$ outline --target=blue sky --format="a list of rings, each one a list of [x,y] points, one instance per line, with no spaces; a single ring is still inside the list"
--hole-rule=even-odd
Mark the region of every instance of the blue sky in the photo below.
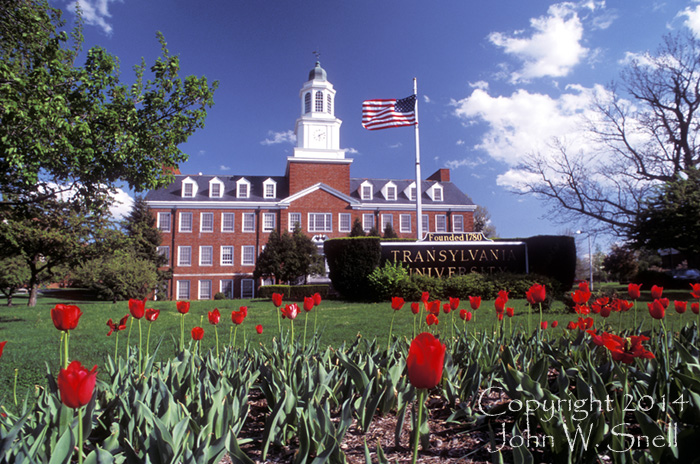
[[[550,150],[552,137],[566,137],[577,130],[577,118],[587,112],[592,94],[616,79],[630,57],[656,50],[665,34],[687,28],[700,32],[700,3],[693,1],[585,1],[561,2],[510,0],[478,1],[457,0],[429,1],[407,0],[260,0],[256,1],[206,0],[80,0],[85,20],[85,49],[98,44],[120,58],[123,81],[133,79],[132,66],[144,59],[151,65],[160,52],[155,31],[163,32],[171,53],[180,55],[182,77],[192,74],[219,81],[214,107],[208,111],[206,126],[181,147],[190,157],[180,168],[182,172],[224,175],[282,175],[294,145],[293,134],[295,120],[300,114],[299,91],[315,61],[314,51],[321,51],[321,62],[336,90],[336,115],[342,120],[341,145],[353,160],[352,177],[414,178],[414,132],[411,126],[370,132],[361,127],[361,101],[374,98],[404,98],[412,93],[414,76],[418,84],[422,177],[446,166],[452,169],[452,180],[477,203],[487,208],[500,237],[518,237],[586,229],[586,223],[563,225],[547,220],[547,208],[538,198],[513,194],[522,175],[516,167],[526,154]],[[72,22],[75,1],[49,0]]]

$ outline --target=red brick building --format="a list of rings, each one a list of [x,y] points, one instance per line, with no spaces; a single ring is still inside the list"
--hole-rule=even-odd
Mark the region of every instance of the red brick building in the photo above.
[[[339,140],[341,122],[334,114],[335,91],[318,61],[300,91],[301,115],[296,122],[297,145],[292,156],[288,157],[286,173],[282,176],[252,176],[176,175],[173,183],[167,187],[149,192],[145,198],[157,218],[157,226],[163,233],[162,251],[168,258],[174,276],[167,297],[173,299],[211,299],[215,293],[222,292],[232,298],[253,298],[257,284],[252,278],[256,260],[272,230],[292,232],[297,224],[321,247],[324,240],[348,235],[355,220],[359,220],[366,232],[374,226],[381,232],[389,222],[400,237],[416,237],[416,181],[382,178],[352,178],[350,174],[352,159],[346,158]],[[421,183],[423,232],[468,232],[473,230],[473,215],[476,205],[450,181],[450,170],[440,169]]]

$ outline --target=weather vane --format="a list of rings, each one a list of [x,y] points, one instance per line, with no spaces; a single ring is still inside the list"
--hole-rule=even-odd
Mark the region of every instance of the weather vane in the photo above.
[[[313,53],[316,57],[316,61],[319,61],[320,63],[320,59],[321,53],[319,51],[313,51]]]

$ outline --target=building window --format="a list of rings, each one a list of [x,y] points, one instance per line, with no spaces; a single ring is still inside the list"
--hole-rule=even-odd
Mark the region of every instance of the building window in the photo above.
[[[263,183],[264,187],[264,198],[269,199],[277,198],[276,197],[276,183],[273,179],[268,179]]]
[[[428,215],[422,215],[422,231],[424,234],[429,232],[429,219]]]
[[[194,183],[190,182],[183,182],[183,185],[182,196],[186,198],[190,198],[194,197]]]
[[[170,247],[168,246],[158,246],[157,249],[157,253],[162,256],[163,256],[165,261],[165,265],[170,265]]]
[[[179,232],[192,232],[193,213],[189,212],[180,212],[179,228]]]
[[[234,232],[234,213],[222,213],[222,232]]]
[[[200,232],[213,232],[214,230],[213,218],[214,214],[210,212],[206,212],[201,214]]]
[[[199,246],[200,258],[199,262],[200,266],[209,266],[213,265],[213,246]]]
[[[331,114],[333,113],[332,106],[332,98],[330,94],[328,95],[327,96],[327,111],[330,115]]]
[[[274,213],[263,213],[263,232],[269,232],[273,230],[274,230],[276,222],[276,214]]]
[[[311,112],[311,93],[309,92],[310,93],[306,93],[304,98],[305,104],[305,114]]]
[[[289,221],[288,228],[289,232],[293,232],[298,226],[301,229],[302,226],[301,221],[302,216],[301,213],[289,213],[288,218],[288,223]]]
[[[388,186],[386,190],[387,200],[390,201],[394,201],[398,198],[396,192],[397,190],[395,186]]]
[[[411,215],[409,214],[401,214],[400,217],[400,232],[405,233],[409,233],[412,231],[411,228],[411,222],[412,224]]]
[[[309,213],[308,218],[308,232],[332,232],[332,213]]]
[[[389,225],[393,228],[394,225],[393,220],[393,215],[391,214],[381,214],[382,231],[386,229],[387,225]]]
[[[323,112],[323,103],[324,105],[323,98],[323,94],[321,91],[317,91],[315,95],[315,112]]]
[[[241,265],[255,265],[255,246],[242,246],[242,258]]]
[[[346,233],[351,231],[351,214],[349,213],[340,213],[339,216],[339,232],[346,232]]]
[[[212,299],[212,280],[199,280],[199,300],[208,300]]]
[[[435,231],[441,233],[447,232],[447,222],[446,215],[436,215],[435,218],[435,225],[436,223]]]
[[[464,220],[463,215],[452,215],[452,230],[453,232],[457,232],[459,233],[464,232]]]
[[[177,299],[182,300],[190,300],[190,281],[184,280],[178,280],[177,283]]]
[[[237,181],[237,197],[240,198],[249,198],[250,194],[250,182],[243,178]]]
[[[255,283],[253,279],[241,279],[241,298],[246,299],[250,299],[254,298]]]
[[[243,220],[242,231],[245,232],[254,232],[255,230],[255,213],[243,213]]]
[[[234,295],[233,294],[234,285],[233,287],[234,281],[229,279],[225,279],[220,281],[220,291],[229,299],[233,299]]]
[[[221,246],[221,265],[234,265],[234,246]]]
[[[373,196],[373,185],[367,182],[363,182],[363,183],[360,188],[360,195],[362,200],[371,200]]]
[[[436,187],[434,190],[434,201],[443,201],[443,192],[442,187]]]
[[[157,216],[157,228],[162,232],[171,232],[171,218],[170,213],[166,212],[159,212]]]
[[[211,185],[210,192],[210,196],[216,198],[222,197],[221,196],[221,184],[217,183],[212,183]]]
[[[416,188],[417,187],[413,186],[409,188],[409,200],[412,201],[416,201]]]
[[[192,256],[191,255],[191,246],[178,246],[178,266],[191,266],[192,261],[191,260]]]
[[[371,213],[367,213],[362,215],[363,227],[364,232],[369,232],[374,226],[374,214]]]

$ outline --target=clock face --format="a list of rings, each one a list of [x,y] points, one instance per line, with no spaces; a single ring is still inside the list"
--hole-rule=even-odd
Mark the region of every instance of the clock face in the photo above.
[[[316,128],[313,133],[313,137],[315,141],[324,141],[326,138],[326,129],[324,128]]]

